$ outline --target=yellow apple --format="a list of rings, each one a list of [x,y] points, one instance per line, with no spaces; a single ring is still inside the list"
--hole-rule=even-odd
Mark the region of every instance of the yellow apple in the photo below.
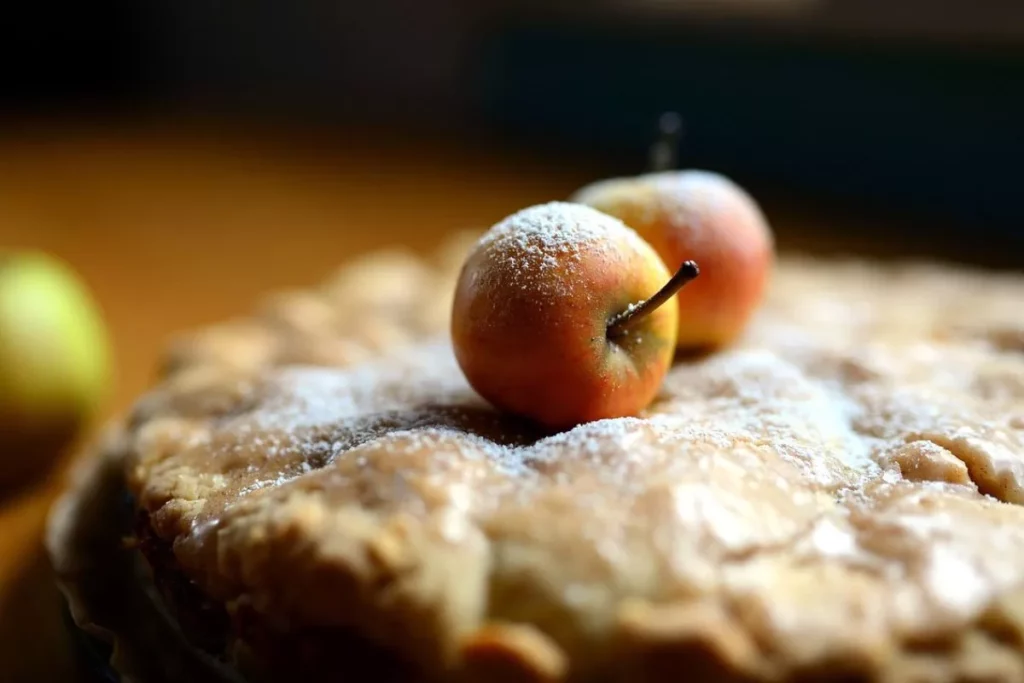
[[[80,279],[66,264],[51,256],[38,252],[0,252],[0,486],[5,486],[47,465],[97,410],[109,386],[111,365],[109,340],[99,308]]]

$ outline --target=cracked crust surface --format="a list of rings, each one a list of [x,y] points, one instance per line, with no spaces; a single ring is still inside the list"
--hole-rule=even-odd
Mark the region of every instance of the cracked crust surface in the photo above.
[[[431,264],[400,255],[376,257],[346,268],[322,289],[274,298],[257,315],[180,339],[169,355],[164,383],[137,403],[125,433],[127,486],[158,537],[172,547],[177,567],[212,599],[256,613],[284,633],[309,628],[354,633],[432,677],[525,680],[800,680],[824,678],[895,681],[1024,680],[1024,329],[1019,316],[1024,280],[930,266],[782,259],[765,305],[739,345],[708,357],[676,361],[656,402],[640,417],[603,421],[548,435],[490,409],[465,384],[446,339],[448,297],[467,240],[462,239]]]

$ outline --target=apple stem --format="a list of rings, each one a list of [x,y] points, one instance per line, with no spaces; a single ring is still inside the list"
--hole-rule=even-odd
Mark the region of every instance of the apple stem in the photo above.
[[[688,283],[696,278],[700,272],[696,262],[689,260],[684,262],[676,272],[664,286],[649,298],[637,304],[632,304],[625,310],[612,317],[607,324],[606,332],[609,339],[623,335],[630,324],[654,311],[666,302]]]
[[[678,148],[683,134],[683,122],[681,117],[678,113],[670,111],[662,114],[658,121],[658,137],[650,148],[649,159],[650,172],[661,172],[673,169],[677,163]]]

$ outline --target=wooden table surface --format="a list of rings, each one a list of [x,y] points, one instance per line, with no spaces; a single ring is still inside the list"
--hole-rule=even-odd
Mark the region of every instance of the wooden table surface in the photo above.
[[[78,270],[103,306],[115,346],[117,373],[105,415],[124,409],[151,381],[156,356],[170,333],[246,311],[264,291],[315,283],[345,260],[375,247],[401,244],[418,251],[435,244],[448,231],[484,227],[522,206],[564,197],[594,176],[594,170],[510,151],[495,151],[422,140],[412,141],[365,131],[338,133],[329,138],[279,138],[252,131],[230,135],[183,127],[112,125],[86,128],[44,127],[0,137],[0,247],[40,247],[64,258]],[[59,488],[64,466],[57,465],[46,480],[0,498],[0,681],[74,681],[75,675],[40,539],[46,512]],[[821,236],[812,220],[769,213],[777,232],[784,223],[789,235]]]
[[[432,142],[397,141],[365,133],[342,135],[325,144],[270,140],[258,134],[238,135],[229,140],[206,132],[111,126],[87,129],[43,128],[0,139],[0,247],[45,248],[73,264],[103,306],[115,347],[117,376],[105,414],[123,409],[151,380],[156,355],[169,334],[247,310],[264,291],[314,283],[346,259],[378,246],[405,245],[417,250],[431,246],[447,231],[484,226],[522,206],[564,196],[588,178],[583,172]],[[40,538],[48,506],[57,492],[64,467],[56,466],[49,479],[0,498],[0,682],[76,680]]]

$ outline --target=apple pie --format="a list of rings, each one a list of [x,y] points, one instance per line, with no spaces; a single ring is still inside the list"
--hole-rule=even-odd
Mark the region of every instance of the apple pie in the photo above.
[[[451,293],[469,238],[461,237],[429,260],[389,251],[346,265],[320,288],[271,296],[254,314],[184,336],[169,345],[159,383],[98,441],[53,513],[47,542],[77,627],[111,646],[112,669],[130,681],[677,681],[1024,681],[1024,279],[947,266],[782,258],[764,305],[738,345],[700,358],[677,358],[655,402],[638,417],[596,421],[556,434],[495,411],[470,390],[453,357],[447,333]]]

